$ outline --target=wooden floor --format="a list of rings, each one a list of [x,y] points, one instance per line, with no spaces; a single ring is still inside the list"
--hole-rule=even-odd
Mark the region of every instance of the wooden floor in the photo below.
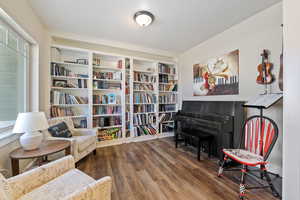
[[[106,176],[112,176],[113,180],[113,185],[112,200],[207,200],[225,200],[238,199],[238,184],[228,175],[219,179],[216,175],[218,166],[215,161],[209,160],[203,156],[201,162],[197,161],[194,154],[190,152],[184,147],[174,149],[174,142],[169,138],[165,138],[144,142],[125,144],[97,149],[97,155],[89,155],[78,163],[78,168],[96,179]],[[270,200],[275,199],[268,190],[252,190],[251,192],[247,191],[247,195],[250,200]]]

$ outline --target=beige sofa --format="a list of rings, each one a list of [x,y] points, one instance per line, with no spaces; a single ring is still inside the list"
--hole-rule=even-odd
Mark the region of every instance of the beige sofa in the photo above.
[[[56,139],[63,140],[67,140],[71,142],[71,153],[73,156],[76,162],[78,161],[93,151],[95,155],[96,153],[96,141],[97,143],[96,131],[92,129],[75,129],[74,126],[72,119],[68,118],[63,118],[65,119],[52,119],[48,120],[49,126],[51,126],[59,123],[63,121],[65,122],[72,133],[73,136],[70,138],[64,138],[52,137],[48,131],[46,131],[45,135],[47,140],[58,140]]]
[[[0,200],[111,200],[111,194],[112,182],[110,177],[104,177],[97,181],[79,170],[76,169],[74,159],[72,156],[68,156],[31,170],[24,173],[8,179],[6,179],[0,174]]]

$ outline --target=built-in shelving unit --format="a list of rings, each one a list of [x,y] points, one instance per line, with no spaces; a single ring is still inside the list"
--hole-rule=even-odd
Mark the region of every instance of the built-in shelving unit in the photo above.
[[[50,66],[51,70],[50,79],[50,90],[49,117],[54,118],[71,118],[77,128],[92,128],[97,130],[98,140],[98,147],[106,146],[128,142],[140,141],[174,135],[171,128],[174,124],[172,117],[178,108],[177,91],[178,77],[175,63],[161,63],[158,61],[139,58],[116,55],[100,52],[63,46],[53,46],[51,49],[52,56]]]
[[[175,64],[158,63],[159,77],[159,130],[161,134],[166,133],[173,132],[174,130],[174,122],[173,118],[176,113],[178,109],[178,76],[176,66]]]

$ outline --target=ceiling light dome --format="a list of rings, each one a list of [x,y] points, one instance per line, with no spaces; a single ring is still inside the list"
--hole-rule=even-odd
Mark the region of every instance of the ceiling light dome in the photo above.
[[[136,23],[143,27],[150,25],[153,21],[154,19],[154,15],[151,13],[147,11],[139,11],[137,12],[136,12],[134,16],[134,21],[135,19]]]

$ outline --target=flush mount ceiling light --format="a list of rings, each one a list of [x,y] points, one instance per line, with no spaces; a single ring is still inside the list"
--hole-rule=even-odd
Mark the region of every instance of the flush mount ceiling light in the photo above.
[[[140,25],[140,26],[145,27],[151,24],[154,20],[154,15],[151,13],[147,11],[139,11],[135,13],[134,18],[135,22]]]

